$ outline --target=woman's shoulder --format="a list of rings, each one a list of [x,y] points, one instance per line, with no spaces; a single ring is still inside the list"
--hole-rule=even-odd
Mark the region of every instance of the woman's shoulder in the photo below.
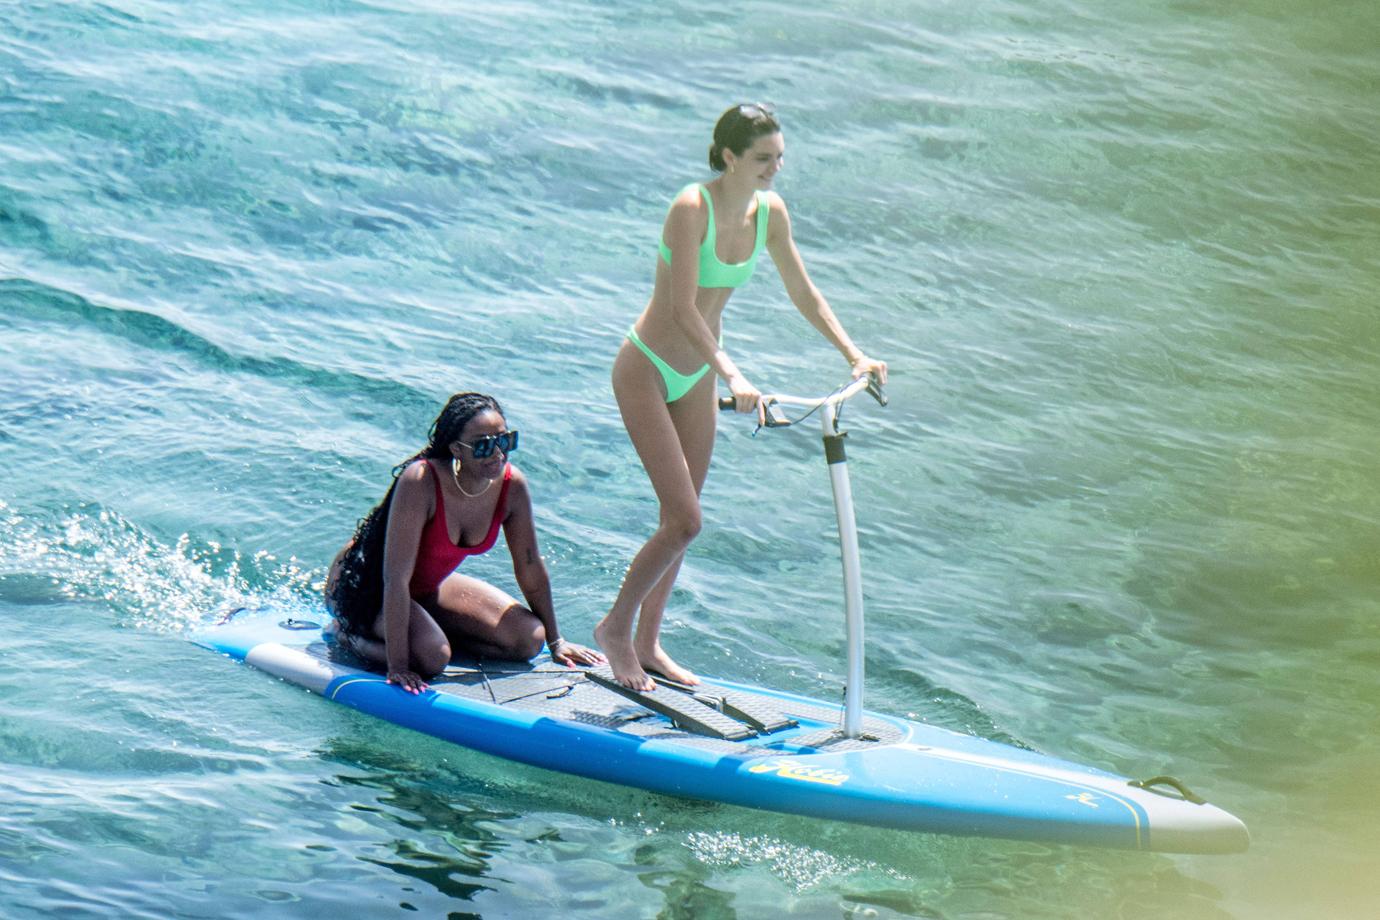
[[[774,189],[760,193],[765,196],[765,202],[768,207],[768,242],[774,244],[790,236],[790,217],[784,200]]]
[[[510,461],[505,468],[504,477],[504,497],[503,502],[506,507],[506,520],[512,520],[514,514],[530,516],[532,507],[532,500],[527,477],[515,466]]]
[[[667,213],[667,223],[680,222],[687,226],[696,228],[702,231],[709,219],[710,207],[705,200],[708,192],[701,183],[690,183],[683,187],[672,200]]]
[[[423,457],[411,461],[405,464],[399,475],[399,481],[405,481],[420,482],[433,472],[430,462],[427,458]]]
[[[709,191],[705,184],[700,182],[692,182],[683,186],[672,199],[670,207],[671,213],[692,213],[700,215],[707,214],[709,206],[706,200],[709,196]]]
[[[426,458],[419,458],[406,464],[397,477],[396,494],[402,496],[405,501],[420,498],[430,501],[434,486],[427,482],[435,475],[435,470]]]

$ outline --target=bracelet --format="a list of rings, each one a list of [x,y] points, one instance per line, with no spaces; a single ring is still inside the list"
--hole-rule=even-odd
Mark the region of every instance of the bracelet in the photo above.
[[[558,653],[561,649],[569,643],[563,638],[558,636],[554,639],[549,639],[547,643],[548,648],[551,653],[554,654]]]

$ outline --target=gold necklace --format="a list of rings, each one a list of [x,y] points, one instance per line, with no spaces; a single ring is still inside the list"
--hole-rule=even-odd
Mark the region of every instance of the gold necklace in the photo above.
[[[489,478],[484,488],[475,493],[471,493],[466,490],[461,483],[459,474],[461,467],[458,457],[452,459],[452,474],[454,482],[461,493],[467,497],[476,498],[484,494],[492,485],[496,478]]]

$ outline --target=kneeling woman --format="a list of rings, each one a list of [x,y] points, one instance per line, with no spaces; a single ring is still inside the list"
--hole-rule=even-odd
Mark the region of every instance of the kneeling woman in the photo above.
[[[525,660],[539,653],[544,641],[556,662],[586,664],[603,662],[603,655],[559,637],[547,571],[538,550],[530,495],[525,476],[506,460],[518,443],[518,432],[508,430],[499,404],[490,396],[465,392],[452,397],[431,427],[429,446],[394,470],[394,481],[384,499],[360,523],[354,537],[335,558],[326,587],[327,604],[335,613],[342,640],[360,656],[387,668],[388,680],[415,694],[426,689],[425,678],[442,672],[456,647],[477,657]],[[500,589],[455,570],[466,557],[483,553],[494,546],[501,525],[512,557],[515,579],[527,602],[526,608]]]

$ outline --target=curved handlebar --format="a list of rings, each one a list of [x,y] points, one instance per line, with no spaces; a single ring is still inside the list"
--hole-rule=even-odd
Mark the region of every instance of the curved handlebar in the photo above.
[[[761,401],[766,411],[765,427],[785,427],[792,424],[777,407],[781,405],[792,405],[806,408],[812,411],[827,404],[836,406],[866,390],[880,405],[886,406],[888,401],[881,384],[873,374],[855,379],[823,397],[804,397],[785,394],[762,394]],[[736,400],[731,396],[719,398],[718,404],[721,411],[730,411],[736,408]]]

